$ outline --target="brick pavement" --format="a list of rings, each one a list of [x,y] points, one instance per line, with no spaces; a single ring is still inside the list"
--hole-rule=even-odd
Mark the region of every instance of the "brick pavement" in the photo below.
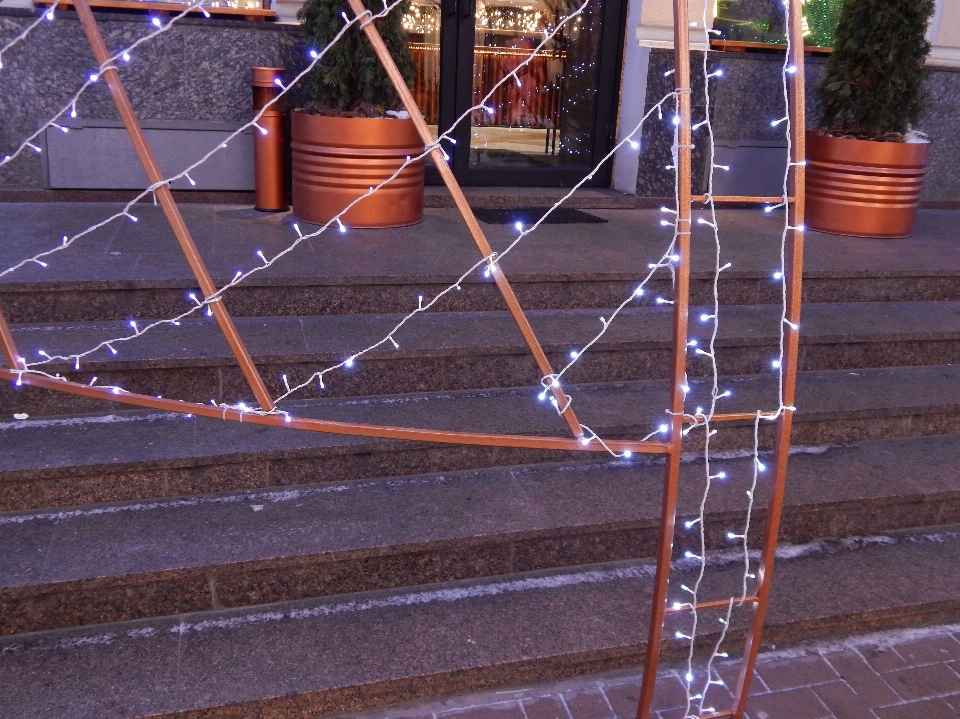
[[[748,719],[960,719],[960,625],[942,625],[904,630],[895,630],[804,644],[785,649],[767,651],[760,655],[747,709]],[[391,706],[343,716],[350,719],[634,719],[639,691],[638,670],[621,670],[576,678]],[[665,665],[658,681],[653,719],[684,719],[685,694],[681,665]],[[732,659],[716,665],[725,684],[711,687],[707,703],[719,709],[729,708],[731,696],[728,687],[735,683],[739,662]]]

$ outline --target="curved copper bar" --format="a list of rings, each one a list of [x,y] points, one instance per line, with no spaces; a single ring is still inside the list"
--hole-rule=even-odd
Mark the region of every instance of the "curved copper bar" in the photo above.
[[[141,407],[245,423],[346,435],[452,444],[575,451],[606,452],[608,448],[616,452],[630,451],[635,453],[660,454],[668,451],[669,445],[661,442],[622,440],[604,440],[605,448],[598,440],[585,444],[577,438],[464,432],[355,423],[273,414],[266,415],[177,400],[156,397],[123,391],[116,393],[110,388],[85,385],[66,380],[59,380],[31,373],[0,369],[0,377],[15,382],[115,402]]]

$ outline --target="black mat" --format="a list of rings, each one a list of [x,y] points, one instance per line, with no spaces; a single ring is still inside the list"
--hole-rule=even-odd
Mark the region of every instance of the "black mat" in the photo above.
[[[550,209],[545,207],[525,207],[509,209],[498,209],[486,208],[474,209],[475,216],[480,220],[489,224],[514,224],[519,221],[525,225],[531,225],[541,218]],[[561,207],[554,210],[543,220],[543,224],[605,223],[609,221],[581,210]]]

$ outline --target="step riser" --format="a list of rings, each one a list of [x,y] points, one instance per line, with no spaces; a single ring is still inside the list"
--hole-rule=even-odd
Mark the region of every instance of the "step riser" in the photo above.
[[[572,532],[555,529],[549,534],[438,542],[426,547],[392,546],[388,551],[364,552],[351,557],[319,555],[61,583],[0,590],[0,635],[5,635],[264,604],[597,563],[652,557],[656,553],[659,528],[655,522],[647,521],[631,527],[603,526]],[[911,499],[790,506],[784,510],[779,541],[800,544],[826,537],[858,536],[960,522],[960,493],[944,493]],[[731,549],[726,533],[744,523],[744,513],[709,514],[705,525],[708,550]],[[700,551],[697,533],[683,529],[681,514],[675,536],[675,557],[687,550]],[[759,547],[765,511],[754,511],[749,545]]]
[[[349,451],[341,448],[336,454],[304,450],[294,457],[266,452],[209,463],[178,467],[174,462],[143,462],[127,467],[60,470],[12,473],[0,482],[0,512],[249,489],[307,484],[319,481],[334,482],[546,462],[581,461],[584,453],[487,447],[403,444],[383,442]],[[923,413],[810,420],[799,414],[793,422],[792,441],[795,446],[841,445],[858,441],[953,434],[960,419],[960,408]],[[728,423],[711,442],[713,450],[748,450],[753,448],[753,424]],[[645,427],[605,429],[593,428],[606,438],[641,437],[649,430]],[[760,449],[773,447],[775,428],[767,423],[760,428]],[[695,452],[703,447],[699,431],[685,439],[684,451]]]
[[[10,323],[77,322],[116,319],[174,317],[190,307],[185,293],[196,290],[191,284],[174,287],[63,289],[56,291],[48,285],[31,285],[18,288],[0,286],[0,305]],[[246,287],[231,289],[226,300],[231,313],[239,317],[299,315],[366,314],[407,313],[414,308],[417,296],[431,297],[448,287],[448,283],[402,283],[395,284]],[[828,278],[812,277],[804,280],[803,302],[960,301],[960,277],[864,277]],[[637,279],[601,281],[584,278],[575,281],[511,282],[521,304],[527,310],[544,309],[606,308],[618,306],[636,287]],[[781,302],[780,285],[766,278],[742,279],[723,279],[720,295],[722,304],[775,304]],[[498,291],[490,284],[464,283],[460,292],[450,293],[435,307],[441,311],[502,311],[506,308]],[[713,302],[712,280],[695,277],[691,282],[691,304],[707,305]],[[648,283],[648,296],[671,295],[671,284],[665,278]]]
[[[328,375],[323,391],[315,384],[298,391],[296,398],[353,397],[407,393],[530,386],[533,393],[541,378],[529,353],[362,360],[356,369]],[[225,365],[204,367],[186,366],[146,369],[103,369],[92,362],[83,372],[62,372],[67,378],[85,384],[95,375],[100,386],[119,386],[131,392],[175,398],[198,403],[252,401],[249,386],[237,367]],[[960,363],[960,340],[948,340],[812,344],[800,347],[799,371],[945,365]],[[566,382],[585,383],[665,379],[671,375],[671,354],[668,348],[655,349],[615,350],[593,349],[565,375]],[[0,384],[0,414],[26,413],[34,417],[104,412],[109,408],[123,409],[122,405],[31,387]],[[718,370],[725,376],[769,373],[770,361],[780,350],[772,343],[743,347],[724,347],[718,342]],[[326,362],[257,363],[271,394],[276,397],[285,391],[281,378],[285,374],[293,386],[340,360],[332,357]],[[688,356],[688,377],[708,377],[713,369],[705,359],[692,355]],[[553,367],[563,367],[569,355],[552,352],[547,355]],[[52,373],[57,369],[52,366],[45,370]]]

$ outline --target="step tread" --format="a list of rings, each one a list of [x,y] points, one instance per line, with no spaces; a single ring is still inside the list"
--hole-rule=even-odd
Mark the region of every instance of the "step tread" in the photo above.
[[[960,337],[960,302],[811,304],[804,308],[801,335],[803,345],[921,340],[954,340]],[[235,318],[235,324],[253,356],[259,360],[336,362],[384,338],[406,315],[387,315],[327,315],[303,317]],[[393,335],[400,348],[388,344],[367,354],[369,358],[402,360],[414,357],[450,357],[470,355],[528,354],[528,349],[508,312],[435,312],[416,317]],[[217,325],[210,319],[182,320],[181,326],[161,325],[133,341],[114,343],[115,356],[106,347],[84,359],[80,368],[91,371],[121,369],[236,364]],[[11,330],[25,357],[37,358],[38,349],[55,356],[89,349],[105,341],[134,334],[126,321],[16,325]],[[593,349],[648,349],[670,347],[670,309],[659,307],[626,308]],[[599,317],[609,317],[612,310],[535,310],[527,314],[544,350],[570,352],[593,338],[601,327]],[[779,338],[780,307],[773,305],[743,305],[722,308],[717,347],[731,347],[774,344]],[[73,370],[73,363],[50,362],[49,370]],[[699,317],[703,308],[692,308],[691,317]],[[141,329],[151,320],[139,321]],[[700,327],[695,322],[691,334]]]
[[[250,278],[249,285],[299,285],[394,283],[404,281],[452,282],[480,258],[456,209],[429,209],[422,225],[388,230],[349,230],[346,237],[332,230],[303,244],[282,262]],[[62,292],[87,285],[102,288],[191,287],[196,285],[160,207],[137,207],[138,223],[119,220],[84,238],[68,252],[52,258],[47,268],[28,266],[0,279],[5,291],[35,291],[38,286],[57,282]],[[609,224],[544,225],[527,237],[504,261],[505,272],[516,281],[542,279],[634,279],[645,275],[647,264],[661,257],[669,241],[669,229],[660,226],[661,213],[655,210],[596,210]],[[920,210],[914,237],[880,245],[876,240],[809,233],[805,249],[805,273],[810,276],[954,276],[960,273],[954,234],[956,211]],[[261,248],[268,257],[287,247],[296,237],[289,214],[271,215],[222,206],[184,205],[181,210],[212,275],[222,284],[240,270],[262,265],[255,251]],[[122,205],[86,203],[45,203],[39,206],[13,202],[0,208],[6,258],[11,263],[56,245],[64,234],[78,232],[120,210]],[[718,210],[724,254],[734,265],[723,273],[726,278],[767,276],[777,266],[782,220],[757,210]],[[712,236],[708,229],[695,224],[693,268],[699,276],[713,269]],[[502,250],[518,234],[510,225],[483,225],[493,249]],[[478,275],[469,282],[483,281]]]
[[[230,492],[164,500],[88,505],[74,509],[0,513],[0,545],[7,548],[0,574],[0,588],[28,587],[111,577],[132,579],[135,575],[321,555],[329,562],[442,546],[452,551],[495,541],[547,538],[593,531],[616,531],[658,524],[663,466],[612,461],[500,468],[345,483],[322,483],[264,491]],[[790,463],[784,510],[828,511],[833,507],[866,502],[865,512],[882,504],[907,505],[922,497],[925,504],[960,495],[960,435],[863,442],[843,447],[824,447],[795,453]],[[728,480],[714,486],[707,512],[714,517],[734,517],[743,511],[743,495],[751,480],[751,458],[733,458],[713,463],[727,472]],[[702,485],[702,462],[695,460],[684,464],[679,499],[679,514],[695,516]],[[768,477],[761,476],[757,491],[758,503],[765,505]]]
[[[103,717],[163,716],[185,711],[194,716],[238,716],[244,712],[327,713],[477,687],[544,678],[575,670],[606,669],[640,662],[652,578],[650,564],[627,562],[493,579],[373,593],[18,636],[0,639],[0,681],[4,685],[5,708],[17,717]],[[777,566],[765,634],[766,643],[781,643],[833,633],[901,624],[906,616],[940,617],[959,608],[955,588],[960,580],[960,534],[943,531],[934,536],[912,535],[863,542],[827,543],[810,548],[791,548]],[[743,567],[737,561],[710,570],[703,598],[722,596],[737,588]],[[748,610],[737,610],[731,625],[741,630]],[[739,631],[732,631],[729,647],[739,646]],[[666,653],[676,655],[679,647],[670,641]]]
[[[265,453],[284,457],[319,451],[336,453],[364,451],[391,446],[383,440],[283,429],[149,411],[125,411],[112,414],[1,422],[0,433],[9,449],[0,456],[0,475],[25,480],[31,471],[56,477],[93,466],[141,466],[152,463],[186,466],[213,458],[241,461]],[[471,431],[565,435],[566,428],[551,406],[537,401],[534,387],[301,401],[286,405],[291,413],[334,420]],[[889,417],[960,410],[960,366],[950,365],[798,373],[796,424],[846,418]],[[667,393],[667,382],[654,380],[565,387],[582,421],[601,436],[614,434],[644,436],[662,422]],[[734,395],[718,405],[720,411],[776,410],[776,374],[724,378],[722,389],[730,388]],[[707,384],[693,380],[688,408],[703,402]]]

